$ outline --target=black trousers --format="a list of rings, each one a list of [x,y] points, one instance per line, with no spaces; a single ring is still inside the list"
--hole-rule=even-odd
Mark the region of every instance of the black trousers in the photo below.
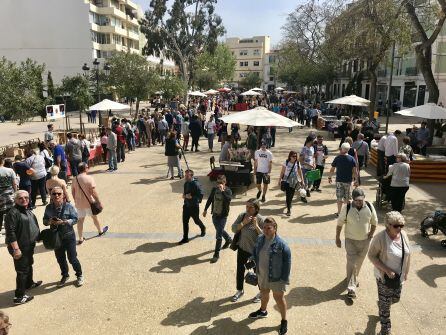
[[[33,270],[32,266],[34,262],[33,256],[34,254],[35,242],[30,245],[25,247],[20,245],[20,248],[22,255],[20,259],[14,261],[14,265],[16,273],[16,284],[15,297],[19,298],[25,295],[26,290],[32,286],[33,282]]]
[[[286,202],[287,210],[290,211],[292,206],[292,202],[295,192],[295,188],[293,188],[288,185],[285,192],[286,192]]]
[[[61,247],[55,250],[55,254],[56,258],[61,270],[61,275],[65,277],[68,276],[69,269],[68,266],[67,257],[75,272],[77,278],[82,275],[82,270],[81,265],[77,257],[76,244],[76,240],[74,235],[70,238],[66,238],[62,239],[62,243]]]
[[[125,144],[118,140],[117,143],[117,162],[124,162],[125,160]]]
[[[37,192],[39,192],[42,200],[42,202],[46,202],[46,197],[47,197],[45,185],[46,180],[46,176],[42,178],[37,180],[31,180],[31,203],[34,207],[35,205],[37,196]]]
[[[202,221],[200,220],[199,215],[199,206],[191,206],[183,205],[183,212],[182,216],[183,222],[183,239],[188,239],[189,227],[189,222],[190,218],[192,218],[195,224],[199,226],[202,231],[206,228],[205,227]]]
[[[244,285],[245,265],[250,257],[252,256],[251,254],[239,248],[238,247],[237,254],[237,267],[236,282],[237,290],[243,290]]]
[[[386,175],[389,169],[389,166],[394,164],[395,162],[396,164],[396,156],[394,155],[390,156],[386,156],[385,173]]]
[[[195,150],[199,150],[198,149],[199,136],[192,136],[192,142],[191,151],[193,151],[195,145]]]
[[[405,195],[410,187],[395,187],[391,186],[390,189],[390,197],[392,206],[392,210],[400,212],[403,210],[404,205]]]
[[[314,181],[313,186],[315,189],[319,189],[321,183],[324,170],[324,165],[316,165],[316,170],[317,168],[320,172],[321,179],[317,180]]]
[[[377,151],[378,156],[377,159],[377,176],[381,176],[385,175],[385,155],[384,151],[378,150]]]

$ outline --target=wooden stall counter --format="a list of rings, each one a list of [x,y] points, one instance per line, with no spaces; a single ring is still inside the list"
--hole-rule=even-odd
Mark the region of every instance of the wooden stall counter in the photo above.
[[[427,158],[420,155],[415,155],[416,159],[410,162],[411,171],[410,182],[446,183],[446,156],[443,160],[440,156],[436,159]],[[377,150],[373,147],[370,152],[370,164],[376,166],[377,164]]]

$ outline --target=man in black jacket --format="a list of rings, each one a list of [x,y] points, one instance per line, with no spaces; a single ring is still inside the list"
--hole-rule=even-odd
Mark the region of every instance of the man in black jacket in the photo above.
[[[195,152],[199,151],[198,148],[199,137],[201,136],[202,132],[202,127],[197,115],[193,115],[192,119],[189,125],[189,129],[191,134],[192,140],[191,152],[192,151],[195,145]]]
[[[185,177],[186,181],[184,185],[183,197],[184,201],[182,218],[183,220],[183,237],[179,244],[189,243],[188,232],[189,234],[189,221],[192,216],[193,221],[194,219],[195,224],[199,226],[201,230],[200,236],[205,236],[206,229],[203,223],[199,217],[199,204],[202,200],[203,196],[203,192],[200,185],[197,180],[194,179],[194,172],[188,168],[185,173]]]
[[[232,241],[231,237],[229,235],[225,230],[228,215],[232,196],[232,191],[226,185],[226,177],[223,175],[219,175],[217,179],[217,186],[213,188],[204,208],[203,216],[206,218],[207,210],[212,203],[212,208],[211,210],[213,223],[216,230],[216,242],[214,255],[210,262],[213,263],[218,262],[220,249],[224,249],[228,248]],[[225,238],[225,243],[222,248],[222,238]]]
[[[42,281],[33,282],[33,259],[35,244],[39,237],[40,232],[37,219],[33,213],[27,209],[29,204],[29,196],[28,191],[20,190],[15,193],[14,197],[15,205],[10,210],[5,218],[6,240],[7,247],[14,260],[14,266],[17,274],[15,296],[13,300],[15,304],[23,304],[33,299],[34,296],[26,295],[26,290],[40,286]]]

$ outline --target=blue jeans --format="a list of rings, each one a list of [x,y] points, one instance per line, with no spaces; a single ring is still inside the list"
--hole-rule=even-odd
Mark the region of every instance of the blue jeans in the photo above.
[[[217,242],[219,240],[221,241],[223,237],[226,241],[230,239],[230,238],[229,234],[225,231],[225,227],[227,219],[227,217],[219,217],[215,215],[213,215],[212,218],[213,223],[216,230],[216,238]]]
[[[76,246],[76,240],[73,234],[73,237],[67,238],[62,239],[62,244],[60,248],[55,250],[55,255],[60,267],[61,275],[65,277],[68,276],[69,269],[68,267],[67,258],[71,265],[72,265],[76,275],[78,277],[82,275],[82,270],[81,265],[77,257]]]
[[[117,161],[116,150],[114,149],[108,149],[109,155],[109,169],[112,170],[116,170],[117,168]]]
[[[208,146],[210,150],[213,150],[213,143],[215,134],[213,132],[212,134],[208,134]]]

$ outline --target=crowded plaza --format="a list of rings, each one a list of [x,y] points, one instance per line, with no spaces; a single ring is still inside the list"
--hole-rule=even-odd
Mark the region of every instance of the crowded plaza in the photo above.
[[[0,18],[7,28],[0,32],[0,279],[0,335],[117,334],[182,335],[323,335],[438,335],[446,333],[446,194],[446,65],[441,58],[445,45],[446,4],[444,0],[410,2],[313,0],[264,2],[249,0],[102,0],[38,1],[15,0],[4,3]]]

